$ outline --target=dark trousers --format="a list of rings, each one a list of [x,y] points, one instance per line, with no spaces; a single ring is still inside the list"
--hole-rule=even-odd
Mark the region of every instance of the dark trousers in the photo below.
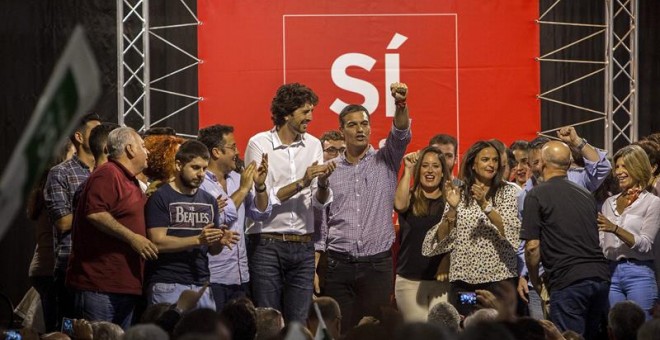
[[[550,296],[550,320],[563,332],[567,330],[572,330],[584,336],[585,340],[600,339],[606,339],[606,325],[609,306],[608,296],[610,287],[610,283],[606,281],[587,279],[572,283],[566,287],[559,289],[552,289]]]
[[[30,277],[31,284],[39,294],[42,306],[45,328],[46,332],[49,333],[57,330],[56,326],[57,320],[57,311],[56,292],[54,278],[53,276],[36,276],[34,277]]]
[[[57,312],[56,317],[56,329],[60,329],[61,327],[62,318],[75,318],[76,316],[74,307],[75,297],[74,293],[65,286],[66,272],[62,270],[55,270],[54,275],[54,279],[56,299],[57,306],[56,308]]]
[[[221,312],[225,305],[232,300],[241,298],[248,297],[249,285],[248,283],[244,283],[239,285],[228,285],[216,283],[212,283],[210,286],[216,306],[216,311]]]
[[[386,252],[362,258],[355,258],[339,253],[329,251],[324,286],[322,290],[324,295],[334,298],[339,304],[342,316],[342,333],[348,332],[352,327],[356,326],[362,317],[371,316],[381,319],[381,308],[389,306],[393,288],[393,266],[391,252]]]

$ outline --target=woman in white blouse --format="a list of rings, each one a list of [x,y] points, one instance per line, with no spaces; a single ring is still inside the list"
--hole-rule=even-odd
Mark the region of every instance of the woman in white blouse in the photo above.
[[[648,157],[641,147],[632,144],[619,150],[614,157],[614,175],[622,192],[607,199],[602,208],[602,213],[597,217],[600,235],[600,243],[606,258],[611,261],[612,278],[609,296],[611,306],[623,300],[631,300],[640,305],[650,319],[650,311],[658,295],[653,259],[653,242],[660,226],[660,199],[647,191],[652,175],[652,170]]]
[[[467,151],[462,161],[461,178],[465,184],[460,188],[456,188],[449,182],[445,187],[443,195],[447,203],[441,222],[436,225],[426,234],[422,249],[423,255],[430,256],[451,252],[449,275],[451,285],[449,299],[461,312],[462,306],[458,300],[459,292],[473,292],[477,289],[484,289],[495,292],[500,282],[517,279],[517,268],[516,253],[519,243],[520,222],[517,216],[516,198],[518,190],[514,185],[505,183],[502,177],[503,170],[499,153],[491,142],[478,141]]]

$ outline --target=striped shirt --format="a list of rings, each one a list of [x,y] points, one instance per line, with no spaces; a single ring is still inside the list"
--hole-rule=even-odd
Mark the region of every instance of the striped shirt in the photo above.
[[[394,195],[396,188],[399,168],[407,146],[412,138],[410,129],[400,130],[393,126],[387,138],[385,146],[377,151],[370,147],[365,156],[356,164],[352,164],[342,155],[334,160],[337,167],[329,179],[334,201],[329,203],[328,213],[322,226],[320,239],[316,243],[316,250],[330,250],[349,254],[357,257],[372,255],[386,251],[391,248],[395,235],[392,217]]]

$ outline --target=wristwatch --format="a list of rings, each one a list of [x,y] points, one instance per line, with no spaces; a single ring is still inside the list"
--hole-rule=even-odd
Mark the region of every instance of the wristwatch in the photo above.
[[[483,209],[483,211],[487,216],[493,209],[493,208],[492,204],[489,203],[486,207],[486,208]]]
[[[582,138],[582,142],[576,147],[577,149],[577,150],[581,151],[588,143],[588,141],[584,138]]]

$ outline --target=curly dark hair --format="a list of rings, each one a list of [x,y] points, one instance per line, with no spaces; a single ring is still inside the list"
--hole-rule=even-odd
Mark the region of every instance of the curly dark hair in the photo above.
[[[285,84],[279,87],[271,104],[271,118],[275,126],[281,126],[286,122],[285,117],[292,114],[297,109],[307,104],[310,104],[316,106],[318,103],[318,96],[309,88],[299,83],[293,83],[289,84]]]
[[[197,140],[205,145],[211,154],[214,148],[219,148],[223,154],[224,150],[223,148],[225,143],[224,138],[227,135],[234,132],[234,128],[231,126],[215,124],[216,125],[209,126],[199,130]]]

